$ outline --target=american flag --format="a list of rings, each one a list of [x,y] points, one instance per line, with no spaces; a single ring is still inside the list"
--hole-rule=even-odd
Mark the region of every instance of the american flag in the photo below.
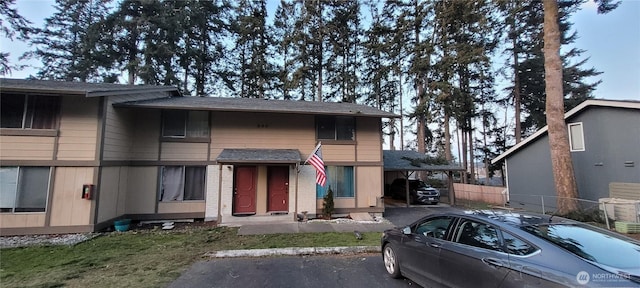
[[[316,183],[319,185],[324,187],[326,183],[326,173],[323,160],[322,158],[321,143],[319,143],[316,147],[314,151],[305,162],[306,163],[310,163],[316,170]]]

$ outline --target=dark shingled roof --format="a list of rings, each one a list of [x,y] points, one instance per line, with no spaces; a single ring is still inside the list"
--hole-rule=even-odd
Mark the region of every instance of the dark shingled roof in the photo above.
[[[427,157],[425,155],[411,150],[384,150],[383,153],[384,171],[462,171],[465,169],[460,166],[454,165],[429,165],[425,163],[419,163],[420,166],[417,166],[408,159],[423,159]]]
[[[0,78],[0,91],[5,92],[35,93],[50,94],[79,95],[88,97],[105,96],[124,94],[144,93],[155,92],[174,92],[175,95],[179,95],[177,88],[168,86],[142,85],[129,85],[105,83],[90,83],[46,80],[38,80],[18,79]]]
[[[191,96],[183,97],[169,97],[157,99],[133,101],[114,104],[115,107],[127,107],[161,109],[178,109],[199,110],[222,111],[249,112],[268,112],[300,114],[337,115],[390,118],[401,117],[398,115],[391,113],[372,107],[364,105],[349,103],[321,102],[288,100],[272,100],[249,98],[195,97]]]
[[[224,149],[216,159],[220,163],[299,163],[301,160],[300,152],[296,149]]]

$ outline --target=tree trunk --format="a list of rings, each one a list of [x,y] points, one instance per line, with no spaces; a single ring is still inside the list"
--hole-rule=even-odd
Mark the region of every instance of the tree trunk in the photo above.
[[[558,214],[565,214],[578,209],[577,196],[578,196],[574,172],[571,158],[567,128],[564,119],[564,112],[562,78],[562,62],[559,54],[560,48],[560,33],[558,21],[558,5],[556,0],[544,0],[544,44],[546,108],[546,119],[548,127],[549,142],[552,166],[556,191],[558,197],[557,202]]]
[[[513,90],[515,114],[514,116],[515,122],[515,141],[517,145],[521,140],[521,105],[520,86],[519,69],[518,50],[515,32],[515,14],[514,19],[512,24],[513,29],[512,33],[514,33],[512,41],[513,49],[514,73],[514,90]]]
[[[449,113],[446,108],[445,110],[444,108],[444,119],[443,123],[444,129],[444,135],[445,141],[444,139],[445,158],[449,164],[450,163],[451,163],[453,159],[452,160],[451,144],[451,140],[450,123],[450,117]]]
[[[473,129],[470,128],[467,132],[468,134],[469,157],[470,171],[470,179],[469,183],[472,184],[476,184],[476,178],[475,163],[474,142],[473,133]],[[468,119],[468,127],[472,127],[471,119]]]

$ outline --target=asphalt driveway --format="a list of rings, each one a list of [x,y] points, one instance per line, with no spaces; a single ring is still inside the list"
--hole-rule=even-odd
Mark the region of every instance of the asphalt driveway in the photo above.
[[[341,287],[366,288],[399,287],[420,287],[408,279],[393,279],[388,276],[383,265],[382,257],[377,254],[343,256],[339,255],[329,256],[297,256],[261,258],[234,258],[218,259],[196,263],[168,287],[173,288],[196,287],[241,287],[245,288],[260,287],[308,287],[312,288]]]
[[[353,287],[371,288],[382,287],[420,287],[408,279],[392,279],[387,274],[380,254],[359,254],[357,255],[299,256],[282,256],[259,258],[219,258],[195,263],[167,287],[245,287]],[[423,217],[432,213],[454,209],[445,204],[405,207],[400,202],[399,206],[387,205],[383,217],[399,227],[405,226]]]
[[[448,205],[444,204],[432,205],[413,205],[410,207],[404,207],[402,203],[395,205],[386,205],[385,211],[383,217],[391,222],[398,227],[402,227],[408,225],[421,218],[427,215],[434,213],[447,211],[451,210],[455,210],[458,208],[453,208]]]

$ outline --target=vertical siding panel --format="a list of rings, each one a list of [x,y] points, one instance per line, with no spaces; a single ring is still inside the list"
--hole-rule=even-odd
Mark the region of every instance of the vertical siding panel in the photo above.
[[[90,220],[91,201],[96,201],[94,200],[81,199],[81,193],[82,185],[88,183],[92,183],[93,179],[93,174],[94,168],[90,167],[86,168],[62,167],[56,169],[54,192],[51,208],[51,226],[88,225]]]
[[[364,208],[377,205],[379,199],[382,195],[383,190],[381,177],[382,173],[382,167],[356,167],[357,185],[357,208]]]
[[[129,167],[128,180],[126,199],[126,214],[144,214],[155,213],[157,187],[158,167]]]
[[[95,160],[97,142],[99,98],[93,98],[63,97],[62,99],[57,158],[59,160]]]

